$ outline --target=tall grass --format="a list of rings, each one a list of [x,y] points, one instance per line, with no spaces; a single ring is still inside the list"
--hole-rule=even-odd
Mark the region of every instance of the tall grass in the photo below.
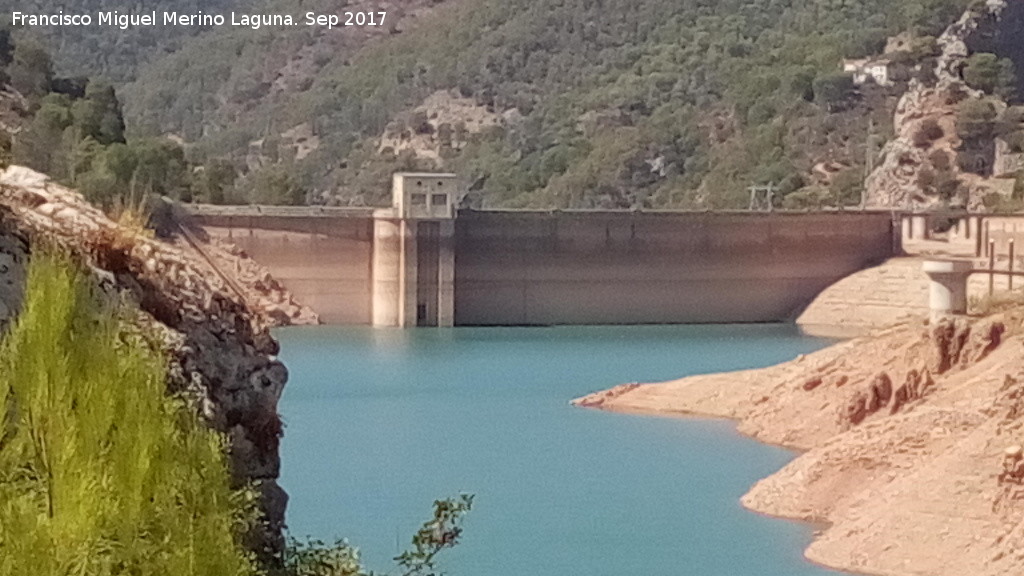
[[[18,320],[0,344],[0,417],[4,418],[0,440],[0,576],[158,576],[241,576],[255,573],[250,556],[241,549],[238,537],[246,521],[244,497],[230,489],[222,437],[206,428],[184,404],[165,395],[165,360],[139,337],[124,333],[121,307],[104,302],[70,258],[52,253],[34,255],[29,270],[25,305]]]

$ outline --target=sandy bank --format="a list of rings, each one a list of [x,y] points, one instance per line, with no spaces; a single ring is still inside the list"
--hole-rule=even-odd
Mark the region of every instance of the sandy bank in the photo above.
[[[803,454],[774,475],[757,483],[743,498],[744,506],[765,514],[828,524],[805,553],[810,560],[843,570],[891,576],[999,576],[1024,573],[1024,462],[1017,456],[1006,456],[1007,448],[1024,443],[1024,353],[1020,310],[993,317],[928,325],[914,320],[765,369],[691,377],[661,384],[625,385],[578,399],[574,404],[606,410],[663,415],[696,414],[736,419],[740,431],[762,441],[802,450]]]

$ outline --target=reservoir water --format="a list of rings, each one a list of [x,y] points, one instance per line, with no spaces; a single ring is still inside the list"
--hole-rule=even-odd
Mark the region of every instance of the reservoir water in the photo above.
[[[805,562],[801,555],[812,534],[808,526],[751,514],[740,506],[739,498],[754,482],[784,466],[794,454],[741,437],[727,421],[655,418],[606,413],[570,407],[571,398],[621,383],[660,381],[693,374],[766,366],[824,347],[827,341],[800,336],[792,326],[705,326],[379,330],[344,328],[292,328],[278,331],[291,378],[280,406],[287,427],[282,449],[282,484],[290,494],[288,521],[292,534],[331,541],[342,536],[361,549],[368,568],[384,571],[430,513],[433,500],[465,492],[477,495],[461,545],[442,558],[442,567],[452,576],[820,576],[831,572]]]

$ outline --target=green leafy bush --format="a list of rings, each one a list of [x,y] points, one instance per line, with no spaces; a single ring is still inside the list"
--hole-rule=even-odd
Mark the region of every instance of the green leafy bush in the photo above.
[[[403,576],[442,576],[437,567],[437,558],[440,553],[457,545],[462,537],[462,522],[465,516],[472,508],[473,496],[464,494],[459,497],[435,501],[433,517],[423,524],[412,539],[412,547],[395,558]],[[287,576],[367,576],[360,562],[358,550],[349,545],[344,539],[330,545],[318,540],[300,541],[292,538],[286,551],[285,566]]]

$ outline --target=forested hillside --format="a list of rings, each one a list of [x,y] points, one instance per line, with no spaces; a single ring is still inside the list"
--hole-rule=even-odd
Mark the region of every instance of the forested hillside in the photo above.
[[[87,56],[89,39],[70,36],[46,38],[57,52],[58,71],[85,71],[119,80],[129,136],[173,135],[186,141],[189,160],[230,171],[234,186],[224,199],[238,201],[370,204],[385,200],[389,172],[402,169],[446,169],[460,173],[472,195],[468,202],[489,206],[570,207],[732,207],[745,205],[748,185],[778,184],[780,201],[794,206],[856,202],[868,159],[891,134],[891,111],[904,83],[915,75],[928,76],[935,36],[961,15],[969,0],[424,0],[390,5],[388,25],[376,28],[329,30],[303,27],[252,30],[224,27],[182,36],[142,39],[114,30],[88,29],[121,41],[109,59]],[[850,77],[840,73],[842,59],[882,54],[888,37],[908,32],[913,45],[904,55],[895,87],[853,87]],[[273,11],[340,10],[326,1],[276,0]],[[202,7],[205,11],[228,10],[228,0]],[[370,9],[371,3],[356,0],[343,10]]]
[[[152,60],[177,50],[197,36],[209,31],[210,27],[165,27],[125,28],[90,26],[70,26],[66,27],[39,27],[32,30],[33,35],[38,35],[58,58],[62,73],[69,76],[86,75],[102,76],[109,81],[120,83],[132,80],[137,72]],[[124,12],[145,10],[195,12],[201,10],[209,12],[229,11],[241,4],[235,0],[154,0],[141,3],[118,0],[75,0],[59,4],[46,0],[1,1],[6,18],[15,10],[29,14],[51,14],[61,9],[68,13],[95,13],[99,11],[115,11]]]

